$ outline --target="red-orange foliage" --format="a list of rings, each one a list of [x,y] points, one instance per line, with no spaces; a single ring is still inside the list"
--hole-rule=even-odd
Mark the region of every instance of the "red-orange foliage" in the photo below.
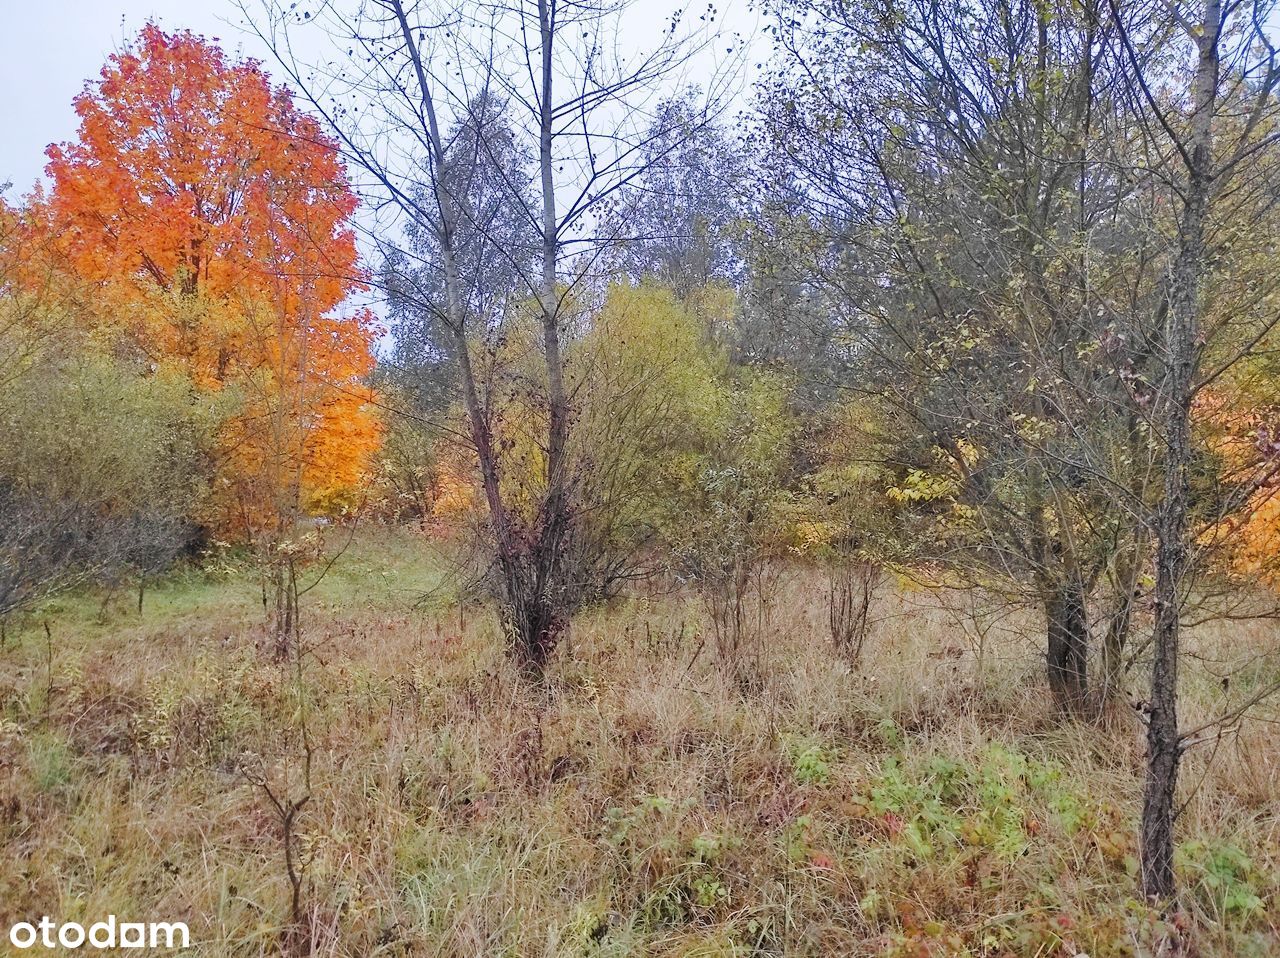
[[[358,205],[334,143],[254,61],[229,62],[217,45],[189,32],[168,33],[149,23],[128,50],[114,56],[74,102],[80,124],[78,141],[49,147],[47,172],[54,183],[44,211],[65,261],[79,278],[95,285],[97,321],[158,363],[178,363],[198,386],[214,391],[233,384],[245,393],[246,408],[228,430],[222,487],[258,491],[289,473],[300,478],[304,503],[322,509],[355,484],[379,438],[363,379],[372,367],[373,322],[367,311],[340,317],[333,314],[360,284],[357,249],[350,221]],[[269,508],[260,501],[247,505],[251,511]]]

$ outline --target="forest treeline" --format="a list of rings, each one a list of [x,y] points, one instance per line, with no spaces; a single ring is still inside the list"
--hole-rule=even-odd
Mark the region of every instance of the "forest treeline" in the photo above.
[[[620,52],[614,39],[629,8],[537,0],[469,9],[381,0],[360,5],[244,5],[283,82],[198,36],[147,25],[77,97],[78,137],[48,149],[47,184],[0,209],[0,616],[82,583],[139,581],[220,547],[245,547],[260,560],[277,655],[287,657],[298,633],[299,570],[321,556],[316,519],[412,522],[461,547],[499,613],[511,656],[535,683],[574,614],[649,576],[685,583],[704,599],[724,674],[750,695],[762,613],[780,562],[818,562],[829,570],[833,649],[856,665],[871,595],[887,569],[939,588],[976,590],[1043,613],[1046,691],[1065,721],[1094,721],[1137,701],[1148,739],[1140,881],[1155,900],[1172,896],[1174,801],[1180,755],[1209,731],[1178,726],[1177,681],[1181,629],[1205,618],[1271,615],[1276,577],[1280,290],[1277,69],[1266,2],[775,0],[762,11],[770,51],[751,90],[740,90],[742,42],[720,32],[710,7],[694,27],[676,15],[648,49]],[[1230,723],[1271,689],[1228,701],[1218,722]]]

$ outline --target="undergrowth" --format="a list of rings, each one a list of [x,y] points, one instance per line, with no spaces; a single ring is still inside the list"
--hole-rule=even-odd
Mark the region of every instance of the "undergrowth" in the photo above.
[[[383,534],[360,537],[305,607],[302,679],[259,652],[260,609],[244,569],[184,574],[152,588],[141,618],[125,597],[103,609],[100,595],[69,598],[12,627],[0,663],[0,924],[46,915],[89,922],[105,914],[190,923],[194,955],[249,956],[300,950],[317,955],[564,956],[1144,956],[1161,936],[1163,923],[1136,899],[1135,840],[1142,760],[1134,728],[1063,725],[1049,716],[1033,640],[1010,631],[977,674],[971,655],[937,655],[959,641],[923,598],[899,596],[870,639],[861,671],[852,670],[824,641],[819,585],[798,574],[775,609],[759,688],[744,696],[698,649],[698,605],[678,596],[638,597],[580,617],[543,690],[532,688],[506,666],[490,615],[457,609],[445,590],[425,609],[414,599],[448,580],[422,541]],[[1262,956],[1279,950],[1276,746],[1263,725],[1245,724],[1231,746],[1189,761],[1179,826],[1182,911],[1174,916],[1198,955]],[[292,935],[280,829],[258,783],[294,784],[304,744],[311,754],[311,796],[295,822],[305,936]]]

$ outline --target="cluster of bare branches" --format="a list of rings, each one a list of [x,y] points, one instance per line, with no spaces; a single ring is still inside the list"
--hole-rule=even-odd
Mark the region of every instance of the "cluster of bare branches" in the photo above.
[[[335,133],[349,162],[359,171],[375,219],[368,232],[387,266],[377,274],[400,311],[437,333],[427,360],[446,358],[466,412],[466,437],[479,465],[495,579],[514,655],[531,671],[540,671],[577,604],[597,591],[574,573],[600,565],[571,554],[593,540],[577,533],[583,519],[581,487],[587,479],[571,444],[576,410],[565,379],[564,341],[578,299],[589,294],[596,268],[626,222],[608,215],[612,205],[655,158],[651,147],[667,131],[649,122],[658,97],[707,43],[708,31],[686,29],[677,13],[645,52],[626,53],[618,43],[619,24],[628,14],[628,3],[577,3],[552,0],[471,5],[393,0],[366,0],[360,3],[270,4],[245,12],[294,85]],[[503,483],[507,460],[495,419],[501,415],[493,371],[477,360],[515,310],[527,315],[538,336],[538,376],[523,381],[524,403],[538,414],[541,490],[532,508],[518,508]],[[326,37],[332,55],[308,62],[295,51],[302,32]]]

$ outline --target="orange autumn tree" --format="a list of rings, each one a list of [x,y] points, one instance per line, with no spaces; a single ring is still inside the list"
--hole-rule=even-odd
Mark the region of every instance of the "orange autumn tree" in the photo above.
[[[379,440],[365,377],[371,368],[374,327],[367,311],[343,316],[337,312],[361,280],[351,219],[358,205],[335,145],[312,118],[296,108],[286,88],[274,86],[256,61],[230,62],[217,45],[188,31],[168,33],[149,23],[129,48],[111,57],[99,76],[74,101],[80,121],[78,140],[48,148],[51,191],[42,211],[68,269],[95,288],[93,324],[156,365],[178,365],[201,390],[236,389],[243,405],[222,436],[215,487],[221,491],[216,519],[225,531],[244,533],[274,521],[291,496],[298,509],[331,511],[352,494]]]
[[[1194,410],[1198,427],[1219,471],[1214,478],[1221,519],[1209,523],[1200,536],[1200,546],[1214,551],[1224,570],[1272,589],[1280,589],[1280,433],[1275,425],[1280,421],[1280,399],[1277,395],[1274,364],[1269,353],[1241,364],[1221,387],[1201,392]]]

